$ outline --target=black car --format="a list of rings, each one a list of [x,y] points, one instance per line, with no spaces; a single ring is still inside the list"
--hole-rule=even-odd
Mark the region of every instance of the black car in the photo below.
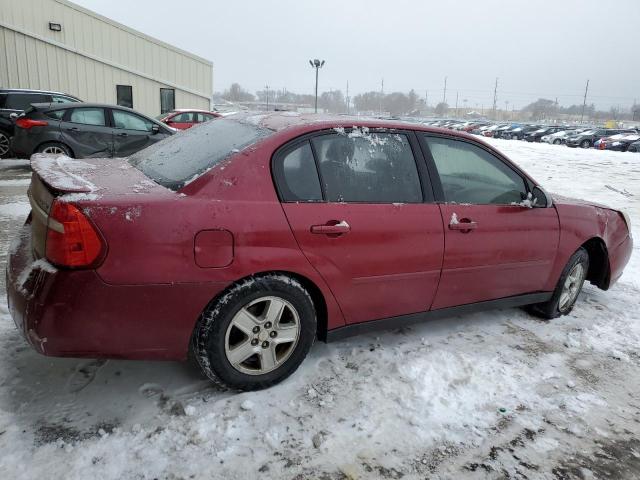
[[[527,134],[532,132],[541,128],[541,125],[522,125],[514,129],[507,133],[503,134],[503,138],[508,139],[512,139],[523,140]]]
[[[98,157],[122,157],[130,155],[177,132],[164,124],[126,107],[88,103],[63,105],[51,103],[32,104],[26,112],[15,120],[15,132],[11,145],[15,154],[21,157],[29,157],[34,153],[64,154],[75,158]]]
[[[615,129],[599,129],[587,130],[573,136],[567,137],[565,144],[570,147],[575,148],[575,147],[588,148],[593,147],[595,142],[601,138],[612,136],[621,133],[627,132],[627,130]],[[628,132],[632,134],[632,131]]]
[[[640,153],[640,140],[629,145],[628,149],[626,150],[629,152],[633,152]]]
[[[36,90],[18,89],[0,89],[0,158],[7,156],[10,151],[10,139],[14,133],[14,119],[28,108],[33,103],[46,103],[61,104],[81,102],[78,98],[67,94],[56,92]]]
[[[524,137],[525,140],[529,142],[540,142],[543,136],[552,134],[562,130],[565,127],[552,126],[550,127],[542,127],[536,130],[531,131],[527,133]]]

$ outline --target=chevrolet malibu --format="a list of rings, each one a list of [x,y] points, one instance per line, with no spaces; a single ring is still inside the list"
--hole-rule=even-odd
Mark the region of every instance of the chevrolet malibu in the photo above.
[[[8,304],[16,324],[30,344],[41,354],[55,356],[185,360],[191,355],[210,379],[229,388],[250,390],[268,387],[293,374],[317,339],[328,341],[373,329],[402,327],[412,322],[490,308],[523,306],[548,319],[571,312],[585,279],[605,291],[620,277],[632,250],[629,220],[624,213],[599,205],[548,194],[534,179],[494,148],[467,134],[401,122],[308,116],[285,112],[256,115],[247,113],[211,121],[171,137],[125,159],[80,161],[63,156],[35,156],[29,195],[32,211],[10,250],[7,274]]]

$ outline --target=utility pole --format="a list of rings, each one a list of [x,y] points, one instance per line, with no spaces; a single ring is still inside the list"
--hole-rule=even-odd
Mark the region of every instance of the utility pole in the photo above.
[[[445,76],[444,81],[443,101],[443,103],[446,103],[446,99],[447,83],[447,76]]]
[[[268,112],[269,108],[269,86],[267,85],[265,85],[266,93],[266,109]]]
[[[587,80],[585,90],[584,96],[582,109],[580,122],[581,122],[582,124],[584,115],[586,104],[586,102],[589,84],[589,80]]]
[[[428,90],[426,90],[425,93],[425,108],[428,109]]]
[[[498,78],[496,78],[495,83],[494,91],[493,108],[493,116],[494,120],[496,118],[497,100],[497,94]]]
[[[456,119],[458,116],[458,97],[459,93],[460,92],[456,91],[456,98],[455,107],[455,111]]]
[[[382,77],[381,82],[381,87],[379,107],[379,114],[382,115],[382,104],[384,93],[384,80]]]
[[[315,68],[315,113],[317,113],[318,99],[318,73],[320,68],[322,68],[325,63],[324,59],[321,62],[318,58],[314,60],[309,60],[310,65],[314,68]]]
[[[347,80],[346,89],[346,104],[347,112],[345,113],[349,114],[350,107],[349,88],[349,83]]]

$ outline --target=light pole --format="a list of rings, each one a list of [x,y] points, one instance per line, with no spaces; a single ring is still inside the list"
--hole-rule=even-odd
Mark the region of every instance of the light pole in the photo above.
[[[269,86],[267,85],[265,86],[266,94],[266,109],[268,112],[269,108]]]
[[[315,68],[315,74],[316,72],[315,79],[316,79],[315,86],[315,113],[317,113],[318,101],[318,72],[320,68],[322,68],[325,63],[324,59],[321,62],[318,58],[313,60],[309,60],[310,65],[314,68]]]

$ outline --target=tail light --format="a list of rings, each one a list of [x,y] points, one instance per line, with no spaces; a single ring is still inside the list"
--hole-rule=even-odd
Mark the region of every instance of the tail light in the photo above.
[[[105,248],[104,241],[92,223],[83,212],[74,205],[66,202],[54,201],[51,207],[47,227],[46,250],[46,257],[52,263],[59,266],[77,268],[94,266],[101,258]]]
[[[25,129],[29,129],[33,127],[40,126],[47,126],[49,122],[42,120],[36,120],[22,117],[16,120],[15,125],[21,128]]]

